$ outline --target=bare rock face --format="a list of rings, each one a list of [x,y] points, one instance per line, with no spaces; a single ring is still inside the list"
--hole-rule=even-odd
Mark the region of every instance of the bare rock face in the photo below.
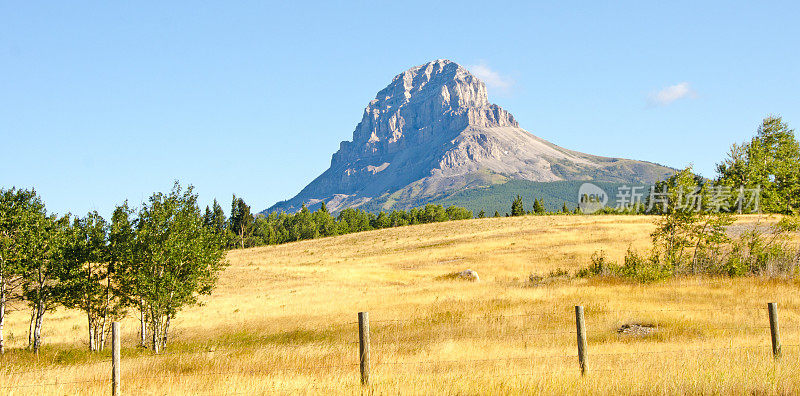
[[[289,201],[280,202],[264,212],[298,210],[302,204],[325,201],[330,210],[337,211],[347,207],[357,207],[371,201],[380,200],[389,208],[405,208],[422,204],[433,197],[467,188],[515,179],[539,181],[580,180],[650,182],[672,171],[651,163],[593,156],[567,150],[552,144],[521,129],[512,115],[488,100],[485,84],[456,63],[446,60],[436,60],[401,73],[366,106],[361,122],[356,126],[352,141],[342,142],[338,151],[333,155],[330,168]]]
[[[439,60],[411,69],[395,77],[391,84],[379,92],[366,108],[361,121],[354,132],[352,142],[342,142],[340,149],[332,158],[332,167],[343,165],[369,157],[387,157],[402,150],[434,143],[471,125],[485,127],[518,126],[512,115],[498,107],[488,102],[485,85],[458,64],[444,60]]]

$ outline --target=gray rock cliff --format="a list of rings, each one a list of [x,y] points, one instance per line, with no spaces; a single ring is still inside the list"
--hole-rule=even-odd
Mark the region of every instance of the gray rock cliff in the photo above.
[[[672,169],[646,162],[596,156],[575,152],[556,146],[521,129],[512,115],[498,106],[489,102],[485,84],[456,63],[446,60],[436,60],[401,73],[368,104],[351,140],[340,144],[339,150],[333,154],[330,168],[314,180],[292,199],[278,203],[264,212],[282,211],[295,212],[303,204],[314,205],[324,200],[331,211],[377,203],[384,209],[404,209],[463,189],[501,183],[509,179],[521,179],[535,181],[586,180],[649,183],[672,174]]]

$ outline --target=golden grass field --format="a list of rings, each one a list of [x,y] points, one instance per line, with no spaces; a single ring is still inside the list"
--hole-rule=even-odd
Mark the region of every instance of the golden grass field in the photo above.
[[[482,394],[572,393],[625,394],[726,393],[791,394],[800,390],[800,295],[797,281],[760,278],[683,277],[648,285],[605,279],[558,279],[542,284],[530,284],[528,276],[562,268],[572,272],[587,265],[592,252],[602,249],[619,261],[628,247],[647,249],[653,218],[642,216],[527,216],[516,218],[481,219],[405,227],[229,252],[230,267],[223,273],[216,291],[199,306],[182,311],[173,324],[172,343],[160,357],[136,348],[138,324],[134,317],[123,322],[122,389],[128,395],[206,394]],[[92,354],[86,351],[84,318],[77,312],[60,310],[45,318],[45,346],[38,357],[22,349],[10,349],[0,365],[0,394],[110,394],[109,353]],[[371,322],[371,386],[359,386],[357,314],[368,310]],[[574,305],[585,306],[589,348],[589,370],[585,378],[580,375],[576,354]],[[766,302],[779,302],[784,357],[776,363],[771,355]],[[27,339],[27,313],[11,313],[8,330],[13,348],[23,347]],[[654,325],[655,331],[643,336],[617,334],[617,329],[626,324]],[[470,268],[478,272],[482,280],[476,283],[443,278],[446,274]],[[738,222],[751,223],[760,219],[749,215]]]

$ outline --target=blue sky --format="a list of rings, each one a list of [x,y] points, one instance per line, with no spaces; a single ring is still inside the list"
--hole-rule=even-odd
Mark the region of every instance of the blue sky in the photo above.
[[[332,2],[51,2],[3,1],[0,6],[0,186],[36,187],[52,212],[82,214],[95,209],[106,215],[125,198],[137,205],[155,191],[166,191],[176,179],[195,185],[204,204],[217,196],[227,209],[232,192],[243,197],[257,211],[292,196],[329,166],[330,158],[341,140],[349,140],[366,104],[400,71],[439,58],[454,60],[487,79],[490,100],[512,112],[524,129],[567,148],[600,155],[648,160],[679,168],[692,162],[704,176],[711,176],[731,144],[751,137],[763,115],[780,114],[794,127],[800,126],[800,6],[792,2],[570,2],[530,4],[495,2],[358,2],[339,4]]]

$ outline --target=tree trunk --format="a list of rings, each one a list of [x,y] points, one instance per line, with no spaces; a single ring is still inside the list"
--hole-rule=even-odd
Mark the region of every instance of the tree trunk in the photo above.
[[[697,235],[697,241],[694,247],[694,249],[692,255],[692,275],[696,275],[697,273],[697,263],[698,265],[697,257],[699,249],[699,247],[702,241],[702,235],[705,231],[705,224],[702,229],[700,235]]]
[[[160,336],[160,332],[158,328],[160,320],[153,317],[151,320],[152,331],[151,332],[152,349],[155,354],[157,354],[161,351],[160,344],[161,343]]]
[[[91,319],[91,314],[87,313],[88,330],[89,342],[89,347],[90,351],[95,351],[96,349],[95,338],[95,326],[94,326],[92,318]]]
[[[104,348],[106,338],[106,334],[107,320],[105,316],[102,320],[102,323],[99,330],[100,330],[99,339],[99,350],[103,352]]]
[[[170,323],[170,321],[171,317],[167,317],[163,331],[162,344],[162,348],[166,350],[168,338],[168,334]]]
[[[140,300],[140,308],[139,306],[140,312],[140,347],[145,348],[147,347],[147,330],[145,317],[145,313],[144,302]]]
[[[110,274],[107,275],[106,294],[106,298],[103,312],[101,328],[99,349],[100,351],[104,350],[106,335],[107,320],[109,315],[110,301],[111,300],[110,295]]]
[[[39,349],[41,346],[41,330],[43,321],[44,311],[44,306],[42,302],[38,302],[36,309],[36,317],[34,330],[33,341],[33,350],[38,353]]]
[[[33,307],[31,313],[31,318],[29,322],[28,340],[28,344],[27,348],[30,349],[33,347],[33,335],[34,323],[36,315],[36,311],[35,307]]]

